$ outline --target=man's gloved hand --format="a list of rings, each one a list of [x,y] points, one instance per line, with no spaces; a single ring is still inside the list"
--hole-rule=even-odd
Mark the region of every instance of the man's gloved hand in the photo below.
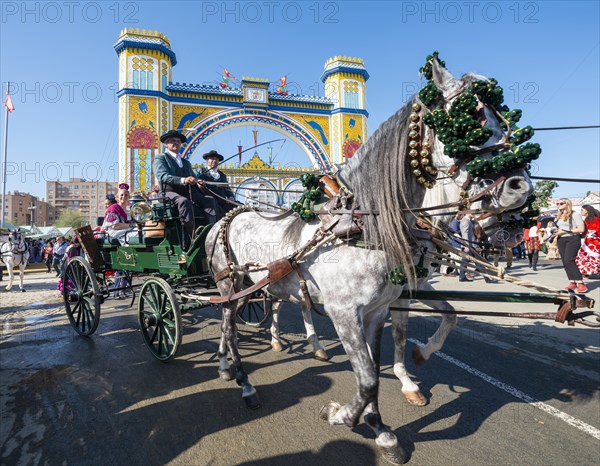
[[[197,179],[196,178],[192,176],[189,176],[184,179],[184,185],[191,185],[196,183],[197,181]]]

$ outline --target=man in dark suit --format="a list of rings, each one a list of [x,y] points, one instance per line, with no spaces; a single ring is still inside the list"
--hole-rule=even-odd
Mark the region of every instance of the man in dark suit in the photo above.
[[[171,130],[161,136],[160,140],[165,146],[165,152],[156,156],[153,166],[154,172],[164,195],[172,200],[177,207],[184,233],[182,247],[187,249],[193,236],[195,226],[194,222],[193,203],[198,204],[202,208],[210,223],[215,223],[219,214],[219,207],[214,198],[201,192],[199,188],[202,182],[197,179],[189,161],[182,158],[179,153],[182,144],[188,139],[176,130]]]
[[[207,167],[203,168],[197,172],[197,175],[200,180],[219,183],[227,183],[228,181],[226,175],[218,169],[218,164],[224,160],[224,157],[215,150],[211,150],[210,152],[204,154],[203,157],[206,161]],[[228,185],[209,185],[208,188],[211,192],[215,194],[215,198],[221,210],[221,213],[224,214],[236,206],[228,201],[235,201],[233,193]]]

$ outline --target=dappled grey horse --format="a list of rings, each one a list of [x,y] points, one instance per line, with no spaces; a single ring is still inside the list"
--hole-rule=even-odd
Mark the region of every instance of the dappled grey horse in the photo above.
[[[338,174],[338,178],[354,196],[356,204],[362,209],[377,211],[378,215],[364,216],[364,243],[378,247],[359,248],[327,235],[317,223],[306,223],[294,215],[275,221],[264,220],[264,215],[247,210],[218,223],[211,231],[206,242],[206,249],[221,296],[230,297],[223,307],[222,336],[218,352],[220,374],[226,379],[231,370],[228,359],[230,354],[235,378],[242,389],[242,397],[249,407],[259,407],[258,395],[243,367],[238,349],[236,321],[236,311],[245,299],[232,297],[236,291],[249,287],[251,283],[269,283],[266,289],[274,297],[303,305],[304,295],[298,276],[293,273],[283,274],[279,280],[269,281],[271,264],[282,264],[278,259],[292,257],[305,280],[308,291],[314,302],[321,304],[332,322],[347,354],[356,378],[358,391],[348,403],[329,402],[321,409],[320,417],[333,425],[342,424],[352,427],[358,423],[361,415],[375,434],[377,444],[388,461],[398,465],[407,459],[395,435],[382,421],[378,403],[380,344],[383,327],[389,315],[389,306],[399,298],[405,286],[393,284],[388,278],[388,271],[401,266],[409,283],[416,287],[414,254],[427,240],[417,239],[413,233],[415,218],[409,209],[423,206],[426,190],[410,168],[407,151],[410,119],[415,101],[411,101],[382,125]],[[517,208],[525,203],[533,187],[524,170],[520,169],[501,178],[495,186],[493,196],[481,197],[472,207],[496,213]],[[431,162],[440,172],[454,180],[437,194],[436,202],[457,201],[467,176],[464,164],[451,175],[446,170],[451,160],[443,155],[443,147],[437,140],[433,143]],[[434,61],[434,80],[445,96],[457,92],[463,85],[481,78],[470,74],[456,81]],[[487,124],[494,132],[484,146],[491,146],[502,140],[504,134],[490,109],[485,108]],[[479,179],[474,179],[467,190],[477,190]],[[236,267],[235,264],[254,264],[253,267]]]

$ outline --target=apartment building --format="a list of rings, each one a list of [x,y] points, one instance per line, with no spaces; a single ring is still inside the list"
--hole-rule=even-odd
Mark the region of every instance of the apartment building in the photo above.
[[[97,217],[104,217],[105,207],[104,199],[108,193],[116,194],[118,187],[118,182],[98,181],[90,181],[80,178],[72,178],[68,181],[49,181],[46,185],[46,194],[47,202],[54,207],[54,218],[58,217],[62,211],[69,208],[80,211],[91,225],[95,225]]]
[[[5,202],[5,221],[14,225],[29,225],[44,226],[51,225],[55,218],[53,207],[42,198],[41,199],[31,194],[18,191],[6,193]]]

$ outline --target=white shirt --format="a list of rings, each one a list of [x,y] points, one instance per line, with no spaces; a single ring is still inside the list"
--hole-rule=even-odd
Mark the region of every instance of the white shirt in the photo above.
[[[208,170],[208,173],[214,178],[212,179],[218,180],[220,176],[217,167],[211,168],[213,169]]]
[[[178,166],[181,168],[183,167],[183,163],[180,155],[178,154],[180,153],[175,153],[167,149],[165,151],[166,153],[174,158]],[[183,178],[180,178],[180,183],[183,184],[184,184],[185,177],[181,177]]]

